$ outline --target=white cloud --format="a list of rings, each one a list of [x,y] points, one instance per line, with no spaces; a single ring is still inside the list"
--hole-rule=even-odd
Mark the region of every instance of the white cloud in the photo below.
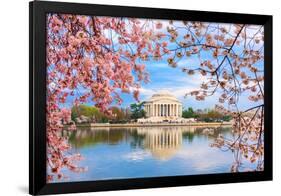
[[[128,161],[132,161],[133,162],[137,161],[141,161],[150,157],[152,155],[147,151],[135,151],[131,152],[127,154],[123,155],[123,157],[122,158]]]
[[[142,99],[146,99],[150,97],[154,94],[158,92],[158,91],[165,90],[169,91],[172,94],[179,99],[184,99],[185,95],[190,92],[194,90],[196,90],[200,88],[200,86],[207,78],[199,74],[192,75],[192,76],[185,74],[175,76],[171,79],[169,74],[165,75],[163,73],[161,80],[161,82],[153,83],[154,82],[146,84],[148,85],[144,85],[139,89],[140,95],[144,98]]]
[[[229,156],[232,156],[231,153],[216,153],[216,157],[212,156],[214,155],[213,153],[214,151],[218,151],[218,149],[199,145],[196,146],[196,151],[190,150],[194,148],[183,148],[178,152],[176,156],[182,159],[186,159],[189,163],[189,167],[191,165],[199,171],[203,171],[225,164],[225,162],[230,161]],[[204,157],[204,161],[199,162],[195,160],[202,158],[203,157]]]
[[[147,99],[157,92],[158,91],[151,89],[147,88],[143,88],[143,87],[139,89],[140,95],[144,97],[146,99]]]

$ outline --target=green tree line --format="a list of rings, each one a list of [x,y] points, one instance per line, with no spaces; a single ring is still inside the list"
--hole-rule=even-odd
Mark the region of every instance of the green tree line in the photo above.
[[[114,106],[110,107],[109,110],[110,110],[112,114],[108,115],[102,112],[97,108],[93,106],[83,105],[73,106],[71,110],[71,119],[75,122],[79,121],[79,120],[82,116],[87,118],[88,119],[92,122],[101,123],[108,123],[106,122],[115,123],[125,123],[129,121],[135,121],[139,118],[141,118],[145,117],[145,112],[143,108],[143,102],[139,103],[137,103],[131,104],[129,108],[121,108]]]
[[[201,110],[194,111],[192,107],[190,107],[188,108],[183,110],[182,115],[183,118],[195,118],[200,121],[209,122],[223,121],[227,121],[227,122],[231,120],[232,119],[231,116],[225,115],[213,109],[209,109]]]
[[[77,119],[83,116],[87,118],[92,122],[101,123],[124,123],[132,121],[135,122],[138,118],[142,118],[146,116],[143,106],[143,102],[131,104],[129,108],[121,108],[114,106],[110,107],[112,114],[108,115],[102,112],[97,108],[93,106],[83,105],[73,106],[71,110],[71,117],[74,122],[77,122]],[[197,110],[196,111],[191,107],[187,107],[189,108],[183,110],[182,115],[183,118],[194,118],[200,121],[207,122],[230,121],[232,117],[224,115],[217,111],[213,109]]]

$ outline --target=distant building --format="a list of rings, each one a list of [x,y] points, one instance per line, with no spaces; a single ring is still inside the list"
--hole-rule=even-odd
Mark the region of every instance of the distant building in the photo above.
[[[150,99],[144,102],[144,109],[146,113],[146,118],[142,118],[138,119],[139,124],[140,123],[156,123],[165,122],[184,123],[194,121],[194,119],[186,119],[182,118],[182,112],[183,108],[182,104],[177,98],[167,91],[160,91],[152,96]]]
[[[177,118],[182,116],[182,104],[177,98],[167,91],[160,91],[160,92],[153,95],[149,100],[145,101],[144,108],[144,109],[146,113],[146,117],[156,117],[164,119],[172,119]]]

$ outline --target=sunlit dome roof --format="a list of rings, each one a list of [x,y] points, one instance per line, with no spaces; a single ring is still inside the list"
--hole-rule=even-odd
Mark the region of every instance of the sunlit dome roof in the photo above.
[[[159,91],[151,97],[158,96],[172,96],[173,98],[173,95],[171,95],[170,91],[166,90],[163,90]]]
[[[168,91],[166,90],[162,90],[160,91],[159,91],[153,95],[152,96],[148,101],[148,102],[155,101],[163,99],[167,99],[179,102],[179,100]]]

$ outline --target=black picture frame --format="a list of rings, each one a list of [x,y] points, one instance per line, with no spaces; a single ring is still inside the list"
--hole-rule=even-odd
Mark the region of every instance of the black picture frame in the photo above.
[[[217,12],[195,11],[132,7],[104,5],[83,4],[71,3],[34,1],[29,3],[29,31],[29,46],[30,61],[29,74],[29,124],[30,128],[29,137],[29,193],[33,195],[42,194],[74,193],[83,192],[134,189],[161,187],[165,187],[212,184],[272,180],[272,77],[272,16],[265,15],[240,14]],[[265,78],[265,120],[264,125],[266,130],[264,134],[265,148],[264,161],[264,171],[260,172],[231,173],[182,176],[144,178],[113,180],[90,181],[80,182],[46,183],[46,68],[45,64],[46,60],[46,53],[45,49],[46,43],[46,13],[64,13],[105,16],[128,17],[162,19],[187,20],[211,22],[254,24],[264,25],[264,56],[265,70],[264,74]]]

